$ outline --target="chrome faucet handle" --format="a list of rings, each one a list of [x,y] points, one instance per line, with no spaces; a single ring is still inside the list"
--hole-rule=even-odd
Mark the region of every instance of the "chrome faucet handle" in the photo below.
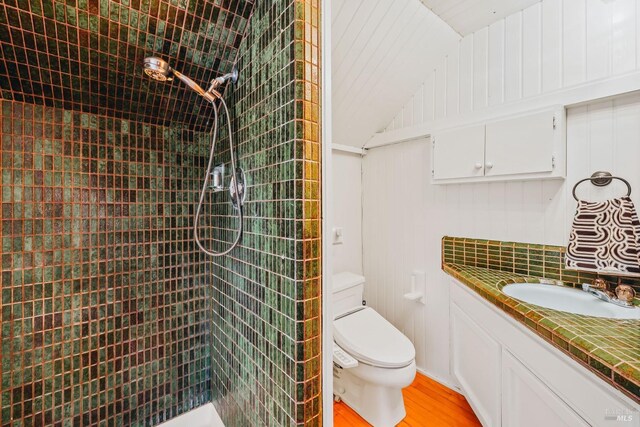
[[[623,284],[619,284],[615,289],[615,294],[618,300],[628,305],[632,304],[636,294],[635,290],[629,285]]]
[[[600,290],[605,292],[609,291],[609,286],[608,282],[603,279],[599,278],[595,278],[590,286],[593,289]]]
[[[610,300],[614,298],[615,294],[610,289],[609,283],[605,280],[601,278],[596,278],[589,287],[592,290],[598,291],[605,295]]]

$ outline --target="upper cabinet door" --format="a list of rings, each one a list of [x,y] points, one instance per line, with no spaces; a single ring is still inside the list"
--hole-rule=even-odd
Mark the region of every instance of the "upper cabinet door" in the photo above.
[[[433,176],[434,180],[476,177],[484,175],[484,149],[485,129],[485,125],[481,125],[445,131],[441,133],[435,133],[433,137]]]
[[[556,135],[554,111],[547,111],[516,118],[487,123],[486,132],[485,177],[495,176],[553,172],[554,166],[554,139]]]

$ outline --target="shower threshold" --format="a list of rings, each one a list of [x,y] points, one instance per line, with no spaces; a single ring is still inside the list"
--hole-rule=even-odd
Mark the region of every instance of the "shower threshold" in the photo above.
[[[158,427],[183,427],[187,426],[192,427],[224,427],[224,424],[219,416],[212,403],[208,403],[204,405],[194,409],[170,420],[159,425]]]

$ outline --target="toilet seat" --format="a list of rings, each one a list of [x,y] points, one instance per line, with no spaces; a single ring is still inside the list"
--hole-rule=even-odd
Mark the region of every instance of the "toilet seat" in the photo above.
[[[410,365],[415,358],[415,348],[409,339],[373,309],[368,306],[355,312],[334,320],[334,339],[337,344],[358,360],[366,364],[383,368],[401,368]]]

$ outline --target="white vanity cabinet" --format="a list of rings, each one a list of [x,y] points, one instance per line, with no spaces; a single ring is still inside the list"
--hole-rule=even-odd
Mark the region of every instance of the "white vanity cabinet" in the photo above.
[[[543,426],[566,427],[589,427],[586,422],[535,375],[507,350],[503,348],[502,359],[502,401],[502,427],[538,427]]]
[[[490,121],[473,125],[434,132],[432,136],[432,174],[433,182],[438,184],[508,180],[520,180],[564,178],[566,171],[565,159],[566,149],[565,111],[562,106]]]
[[[483,424],[492,426],[500,424],[500,370],[501,346],[455,304],[451,308],[451,324],[452,340],[451,345],[454,356],[452,362],[452,371],[465,392],[476,414]]]
[[[621,392],[603,381],[590,371],[457,280],[451,279],[450,288],[451,371],[482,424],[487,427],[592,426],[613,427],[622,425],[611,414],[629,414],[633,417],[639,417],[640,406]]]

